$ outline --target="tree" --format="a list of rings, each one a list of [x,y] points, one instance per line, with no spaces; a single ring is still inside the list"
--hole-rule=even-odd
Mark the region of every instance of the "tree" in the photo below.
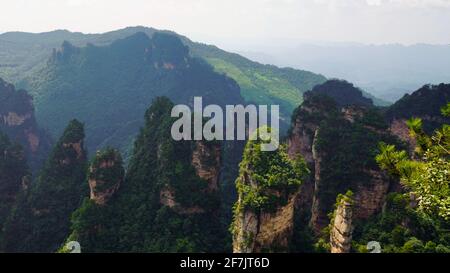
[[[418,160],[410,159],[405,151],[399,151],[392,145],[388,145],[380,143],[380,153],[376,158],[377,162],[382,168],[387,170],[393,175],[399,178],[403,185],[416,196],[418,203],[419,209],[434,218],[448,222],[450,218],[450,127],[447,123],[440,128],[436,130],[432,136],[428,136],[422,129],[422,121],[416,117],[408,121],[407,124],[410,130],[411,137],[415,138],[417,144],[415,150],[415,154]],[[450,115],[450,102],[442,110],[443,115]]]

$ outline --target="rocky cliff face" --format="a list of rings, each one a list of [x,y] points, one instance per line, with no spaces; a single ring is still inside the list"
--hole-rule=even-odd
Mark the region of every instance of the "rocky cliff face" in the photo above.
[[[287,251],[292,237],[294,226],[295,201],[298,197],[297,194],[293,194],[285,206],[280,206],[275,212],[264,212],[256,213],[251,210],[244,211],[237,216],[234,224],[237,228],[233,240],[233,253],[251,253]]]
[[[317,95],[327,96],[333,99],[339,107],[355,105],[367,107],[373,107],[373,102],[371,99],[364,97],[362,91],[351,83],[344,80],[333,79],[321,84],[315,86],[311,91],[306,93]],[[308,94],[305,95],[308,96]]]
[[[50,146],[50,141],[48,137],[43,131],[38,128],[35,118],[32,97],[28,95],[26,91],[22,90],[16,90],[14,86],[0,79],[0,130],[7,134],[10,139],[19,143],[25,148],[25,153],[30,162],[31,167],[35,169],[39,166],[42,160],[46,155]]]
[[[192,164],[196,171],[196,173],[200,178],[205,180],[208,184],[208,191],[212,192],[218,190],[218,185],[221,166],[221,147],[220,143],[213,144],[200,141],[195,143],[195,147],[192,154]]]
[[[284,252],[289,250],[294,228],[294,219],[300,186],[307,171],[303,160],[296,156],[290,159],[287,150],[284,146],[273,152],[262,152],[258,141],[248,141],[240,167],[240,174],[236,181],[238,193],[238,200],[235,205],[234,220],[232,224],[233,246],[233,252],[238,253],[267,252]]]
[[[330,238],[330,249],[331,253],[349,253],[351,248],[352,235],[353,229],[352,223],[353,215],[353,208],[352,201],[345,197],[344,197],[340,200],[339,200],[331,223]]]
[[[125,171],[122,165],[122,160],[120,154],[116,151],[112,149],[109,149],[97,152],[96,156],[89,169],[88,180],[90,191],[90,199],[94,201],[97,205],[104,206],[109,200],[119,188],[124,178]]]
[[[63,129],[66,122],[75,116],[88,125],[86,144],[89,151],[100,150],[108,146],[121,148],[123,156],[128,158],[131,139],[138,134],[143,121],[142,117],[154,98],[158,96],[166,96],[177,104],[192,104],[194,96],[202,96],[204,104],[215,104],[220,105],[244,103],[238,84],[224,75],[215,72],[212,67],[200,59],[194,58],[178,36],[167,33],[155,33],[151,36],[138,32],[109,44],[100,46],[89,44],[79,47],[66,42],[56,49],[46,65],[36,72],[37,76],[28,79],[30,93],[36,96],[36,119],[47,127],[53,135],[58,135]],[[52,78],[52,81],[37,81],[41,77]],[[97,74],[92,77],[92,70]],[[103,100],[98,97],[108,98]]]
[[[171,136],[171,127],[175,120],[170,114],[174,105],[168,98],[158,96],[146,112],[145,124],[135,142],[133,154],[125,178],[120,158],[117,151],[100,152],[94,160],[89,172],[90,202],[85,202],[74,214],[77,220],[87,225],[77,226],[72,230],[70,239],[77,239],[88,252],[221,252],[225,251],[226,228],[220,217],[220,200],[218,178],[220,172],[221,158],[220,143],[211,142],[175,141]]]
[[[314,223],[318,221],[318,215],[319,201],[315,196],[317,195],[320,178],[320,157],[315,148],[315,144],[317,137],[320,122],[332,115],[335,115],[336,104],[332,99],[324,96],[315,96],[310,92],[304,95],[305,100],[302,106],[297,109],[294,113],[288,140],[288,155],[292,159],[299,155],[304,158],[311,173],[304,181],[300,187],[300,191],[298,195],[298,199],[296,204],[302,213],[311,214],[312,217],[310,221]]]
[[[368,101],[363,98],[357,99],[361,95],[359,90],[349,92],[353,94],[349,102],[362,103],[345,105],[345,94],[340,99],[342,105],[337,104],[331,97],[335,97],[339,95],[328,97],[329,93],[333,91],[329,88],[318,88],[321,92],[312,91],[305,94],[305,102],[295,112],[288,142],[289,157],[299,154],[304,157],[312,173],[302,186],[298,203],[299,211],[303,211],[313,231],[318,235],[329,224],[328,214],[332,208],[332,202],[338,194],[351,188],[355,193],[355,206],[353,216],[357,219],[366,219],[381,210],[387,193],[392,185],[386,174],[381,171],[374,161],[371,149],[376,149],[378,142],[382,140],[390,141],[392,137],[384,124],[381,116],[370,107],[367,107]]]
[[[213,194],[218,193],[219,187],[219,178],[221,166],[221,143],[209,143],[202,141],[197,141],[193,144],[194,146],[192,151],[191,164],[194,167],[196,175],[203,180],[206,185],[206,187],[201,191],[206,194]],[[169,186],[164,186],[160,192],[160,202],[161,204],[170,208],[180,214],[189,214],[204,213],[206,209],[199,206],[193,206],[187,207],[180,204],[177,200],[175,190]]]

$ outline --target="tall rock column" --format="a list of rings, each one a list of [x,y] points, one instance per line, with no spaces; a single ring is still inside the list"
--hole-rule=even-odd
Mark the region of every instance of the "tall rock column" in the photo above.
[[[119,188],[124,178],[125,171],[122,165],[122,159],[120,153],[113,149],[107,149],[103,151],[98,151],[89,169],[88,179],[90,190],[90,199],[94,201],[98,205],[105,205],[107,202]]]
[[[331,253],[349,253],[351,248],[353,226],[352,228],[353,207],[352,194],[353,193],[349,192],[345,195],[340,195],[336,205],[337,207],[335,211],[334,216],[331,223],[330,238],[330,249]]]
[[[261,143],[254,141],[248,141],[240,167],[240,175],[236,181],[238,194],[238,200],[235,206],[234,219],[232,224],[233,246],[233,252],[238,253],[267,252],[288,252],[293,233],[295,206],[301,184],[307,170],[305,162],[299,156],[292,160],[289,157],[285,146],[281,146],[278,151],[270,152],[261,151]]]

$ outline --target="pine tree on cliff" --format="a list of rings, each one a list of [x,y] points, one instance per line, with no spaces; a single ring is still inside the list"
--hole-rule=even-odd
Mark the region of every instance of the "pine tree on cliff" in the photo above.
[[[39,176],[28,191],[22,196],[5,226],[3,245],[6,252],[51,252],[56,251],[68,235],[70,222],[70,215],[79,206],[83,196],[87,195],[86,174],[87,161],[84,146],[84,126],[78,120],[72,120],[67,127],[52,152]]]
[[[22,188],[26,188],[30,179],[30,175],[23,148],[17,144],[11,143],[8,137],[1,132],[0,133],[0,243],[4,223],[10,212]]]

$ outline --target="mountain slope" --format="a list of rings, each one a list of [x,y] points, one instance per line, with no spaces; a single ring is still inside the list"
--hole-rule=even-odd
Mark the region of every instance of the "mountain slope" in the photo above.
[[[221,162],[221,145],[217,142],[174,141],[170,136],[170,128],[175,119],[169,116],[173,105],[167,98],[161,97],[155,99],[145,115],[145,125],[138,136],[134,145],[133,155],[124,179],[120,159],[115,151],[98,152],[90,169],[91,199],[85,201],[81,207],[74,213],[71,240],[78,240],[86,252],[213,252],[226,251],[226,226],[220,222],[220,200],[218,179]]]
[[[224,73],[235,80],[240,86],[242,95],[247,102],[261,104],[280,104],[283,123],[288,126],[291,113],[300,102],[302,98],[301,94],[326,80],[323,76],[306,71],[287,68],[280,68],[269,65],[263,65],[249,60],[237,54],[229,53],[214,46],[194,42],[185,37],[169,31],[160,31],[152,28],[140,27],[132,27],[101,34],[89,34],[73,33],[61,30],[52,32],[36,34],[24,33],[7,33],[0,35],[0,52],[8,52],[8,54],[0,55],[0,76],[23,86],[27,84],[24,78],[31,76],[38,70],[45,66],[46,59],[50,56],[53,48],[58,48],[65,40],[76,46],[85,46],[90,43],[94,45],[102,46],[109,45],[118,39],[122,39],[140,32],[146,33],[150,38],[156,33],[163,33],[175,35],[181,39],[183,43],[189,47],[191,56],[202,58],[212,65],[217,72]]]
[[[154,97],[163,95],[168,97],[174,102],[192,105],[194,96],[202,96],[204,104],[240,104],[244,102],[239,93],[239,86],[228,77],[215,73],[211,67],[201,59],[189,56],[189,49],[175,36],[163,33],[157,33],[151,38],[141,32],[125,38],[118,40],[107,46],[89,46],[78,48],[66,41],[59,50],[55,50],[46,66],[28,78],[30,91],[36,99],[37,118],[48,126],[53,134],[58,135],[66,123],[74,117],[86,123],[87,142],[88,150],[93,151],[109,145],[126,152],[143,121],[142,117]]]
[[[440,84],[438,85],[426,85],[411,94],[407,94],[387,109],[386,113],[386,117],[393,123],[403,120],[404,121],[412,117],[421,118],[424,124],[424,130],[429,133],[432,133],[436,128],[440,127],[443,123],[450,124],[450,118],[442,116],[440,109],[450,101],[450,84]]]

